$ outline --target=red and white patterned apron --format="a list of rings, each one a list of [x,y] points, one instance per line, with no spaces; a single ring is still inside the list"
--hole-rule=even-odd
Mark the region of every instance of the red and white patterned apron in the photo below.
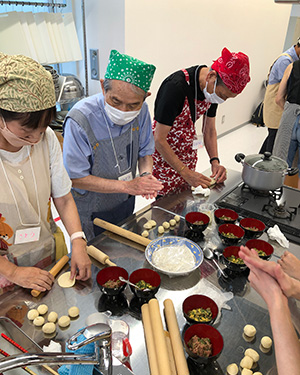
[[[195,170],[197,162],[197,150],[193,150],[193,143],[196,134],[195,125],[192,120],[188,98],[185,97],[184,105],[181,113],[176,118],[167,137],[167,142],[180,160],[191,170]],[[153,175],[164,184],[163,190],[159,192],[159,195],[165,195],[171,193],[179,193],[189,188],[189,184],[164,160],[156,149],[153,155]],[[195,98],[196,112],[196,120],[208,110],[211,104],[205,100],[201,101]],[[184,69],[182,70],[185,75],[185,79],[188,85],[190,85],[189,73]],[[154,120],[152,127],[154,133],[155,131],[157,122]]]

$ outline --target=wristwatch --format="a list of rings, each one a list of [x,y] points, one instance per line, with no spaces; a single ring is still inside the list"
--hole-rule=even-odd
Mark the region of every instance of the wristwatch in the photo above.
[[[85,240],[87,243],[87,240],[84,232],[82,231],[77,231],[79,232],[75,232],[70,236],[71,244],[73,241],[74,240],[78,238],[81,238]]]

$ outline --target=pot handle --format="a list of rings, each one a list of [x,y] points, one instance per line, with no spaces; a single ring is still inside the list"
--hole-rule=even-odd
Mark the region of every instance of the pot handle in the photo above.
[[[237,162],[241,162],[242,164],[242,162],[245,158],[245,155],[243,153],[239,153],[235,155],[235,159]]]
[[[299,171],[300,170],[296,167],[291,167],[293,168],[288,168],[287,171],[287,175],[292,176],[296,175]]]

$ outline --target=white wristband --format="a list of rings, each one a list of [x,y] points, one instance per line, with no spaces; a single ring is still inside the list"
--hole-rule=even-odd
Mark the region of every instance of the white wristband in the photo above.
[[[72,244],[73,240],[78,239],[76,238],[81,238],[85,240],[86,241],[87,241],[86,237],[83,231],[77,231],[79,232],[75,232],[70,236],[70,240]]]

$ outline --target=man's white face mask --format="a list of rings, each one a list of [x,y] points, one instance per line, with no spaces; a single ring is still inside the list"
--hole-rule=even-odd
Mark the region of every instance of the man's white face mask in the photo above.
[[[211,94],[207,92],[207,88],[208,82],[206,82],[206,85],[204,89],[203,90],[204,95],[207,101],[213,104],[221,104],[225,101],[223,99],[218,96],[215,92],[216,87],[217,79],[215,81],[213,93],[211,93]]]
[[[135,111],[129,111],[125,112],[117,109],[117,108],[110,106],[106,101],[104,107],[107,114],[111,121],[115,124],[121,126],[123,126],[129,123],[137,117],[141,110],[142,109]]]

